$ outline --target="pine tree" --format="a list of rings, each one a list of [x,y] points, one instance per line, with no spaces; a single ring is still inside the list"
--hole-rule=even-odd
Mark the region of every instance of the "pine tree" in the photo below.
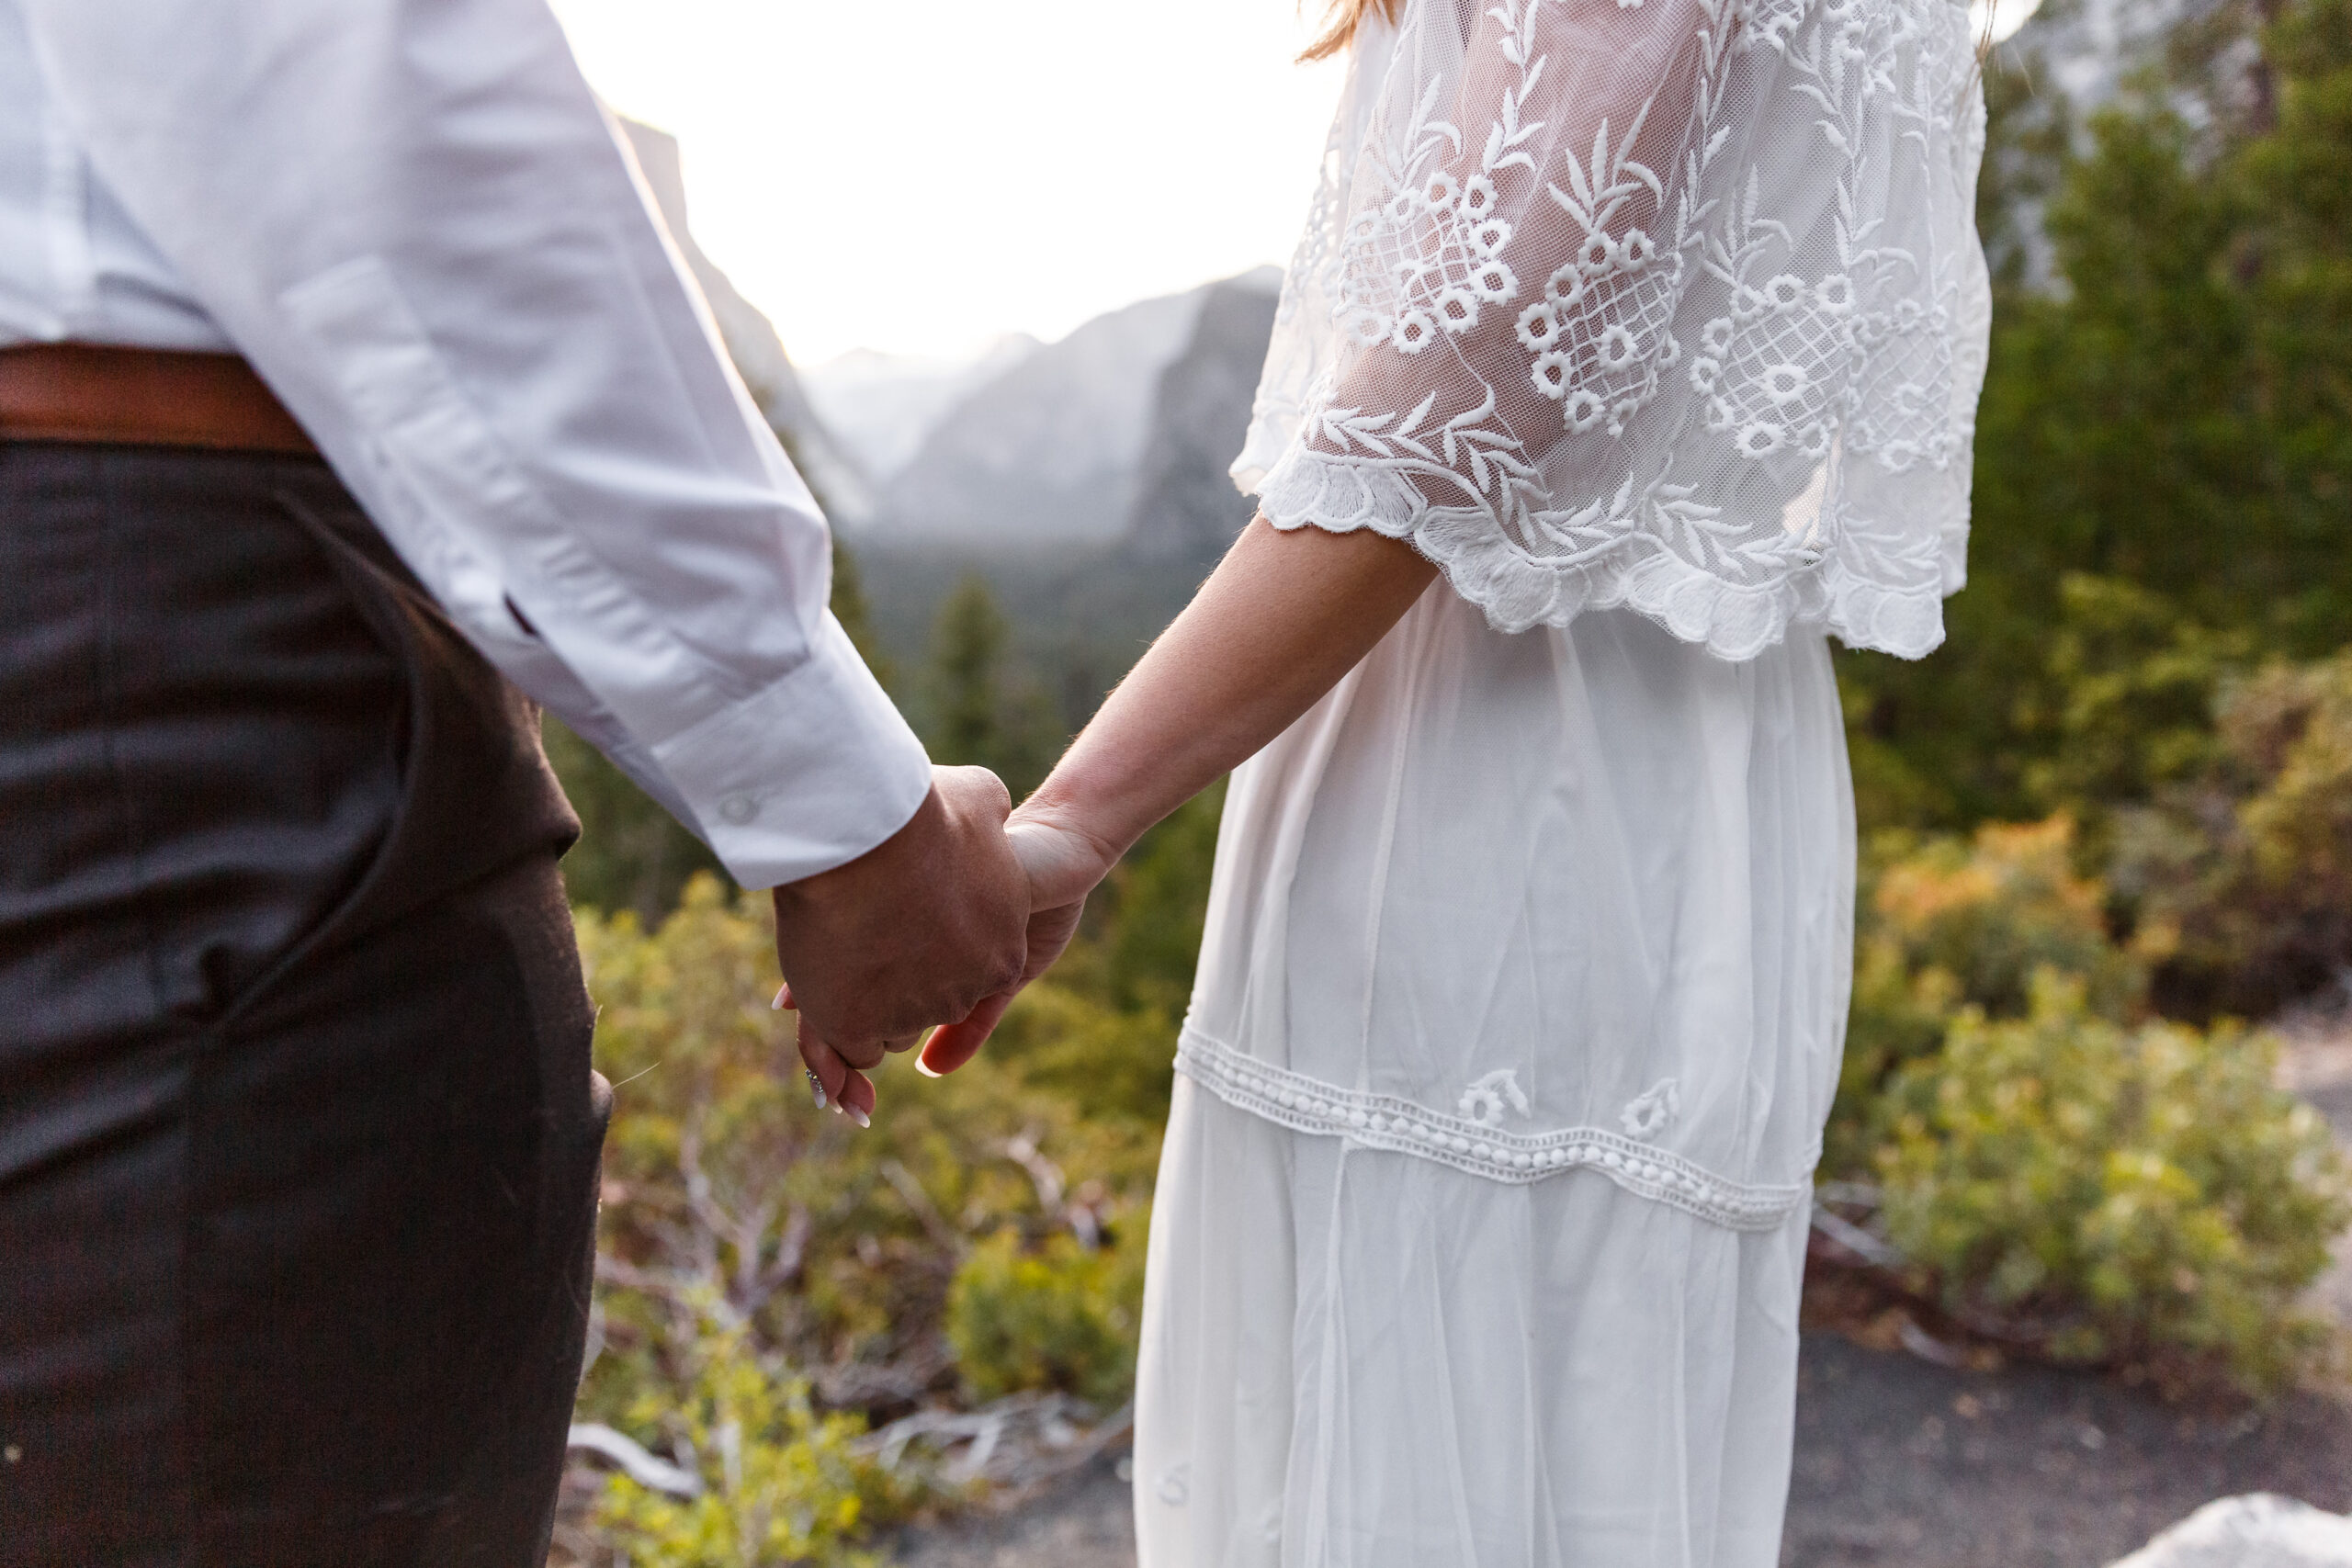
[[[1997,259],[2018,254],[2004,201],[2048,198],[2044,225],[2054,274],[2042,288],[2014,264],[2001,281],[1990,373],[1979,414],[1970,588],[1948,605],[1949,646],[1919,665],[1859,653],[1841,658],[1865,820],[1951,825],[2051,809],[2032,783],[2049,774],[2078,680],[2133,679],[2121,670],[2054,668],[2050,656],[2067,639],[2077,608],[2114,603],[2116,592],[2081,590],[2085,577],[2124,586],[2191,630],[2245,636],[2251,655],[2312,660],[2343,644],[2352,617],[2352,0],[2284,0],[2273,7],[2223,6],[2176,48],[2171,76],[2149,76],[2092,118],[2086,141],[2050,167],[2048,118],[2018,115],[2034,98],[1995,73],[1987,90],[1996,113],[1986,172],[1996,198],[1980,220]]]
[[[997,773],[1018,800],[1040,782],[1051,761],[1055,727],[1049,704],[1034,683],[1014,678],[1008,671],[1009,627],[984,579],[973,572],[960,581],[940,610],[933,633],[930,680],[932,721],[926,739],[935,761],[982,765]]]
[[[1001,749],[1004,698],[1002,667],[1008,628],[984,580],[976,573],[967,575],[946,599],[935,622],[932,656],[936,748],[946,761],[988,763]]]

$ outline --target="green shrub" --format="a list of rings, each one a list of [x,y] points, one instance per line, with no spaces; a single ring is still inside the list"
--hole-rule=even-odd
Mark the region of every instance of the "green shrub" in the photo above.
[[[2142,944],[2157,961],[2158,998],[2167,1011],[2199,1018],[2220,1011],[2256,1017],[2324,986],[2352,964],[2352,651],[2313,665],[2274,665],[2228,688],[2217,716],[2218,755],[2199,783],[2162,793],[2155,807],[2132,815],[2120,828],[2117,881],[2137,902]]]
[[[1028,988],[1016,1000],[977,1066],[983,1071],[1012,1071],[1029,1087],[1051,1092],[1090,1122],[1118,1120],[1154,1138],[1166,1119],[1172,1091],[1177,1023],[1157,1006],[1121,1010],[1050,976]]]
[[[1107,934],[1104,987],[1108,999],[1123,1009],[1155,1009],[1170,1016],[1180,1015],[1190,998],[1203,936],[1210,881],[1226,790],[1222,782],[1199,794],[1153,829],[1114,873],[1109,890],[1112,928]]]
[[[1018,1235],[1005,1230],[975,1247],[959,1269],[950,1294],[948,1330],[970,1396],[982,1402],[1025,1390],[1056,1390],[1072,1393],[1106,1411],[1125,1402],[1132,1393],[1140,1319],[1146,1215],[1136,1214],[1122,1224],[1122,1241],[1116,1247],[1084,1249],[1069,1235],[1054,1235],[1036,1250],[1025,1250]]]
[[[2250,1393],[2274,1390],[2293,1374],[2319,1331],[2295,1315],[2295,1300],[2327,1265],[2329,1241],[2348,1220],[2344,1165],[2315,1113],[2273,1086],[2274,1043],[2227,1026],[2209,1032],[2162,1021],[2130,1029],[2096,1014],[2080,982],[2044,969],[2034,980],[2026,1017],[1999,1021],[1971,1006],[1956,1018],[1939,1052],[1903,1066],[1888,1090],[1891,1136],[1877,1155],[1888,1235],[1913,1260],[1933,1271],[1949,1306],[1964,1316],[1994,1317],[2037,1337],[2061,1359],[2144,1365],[2177,1382],[2217,1371]]]
[[[815,1412],[806,1383],[763,1364],[750,1350],[747,1329],[714,1320],[696,1344],[693,1378],[682,1397],[639,1396],[629,1414],[640,1436],[661,1433],[671,1450],[690,1454],[705,1488],[696,1498],[676,1499],[639,1485],[626,1475],[612,1477],[598,1506],[597,1523],[639,1568],[777,1568],[803,1564],[827,1568],[865,1568],[879,1560],[855,1544],[865,1530],[905,1511],[907,1489],[852,1445],[865,1430],[863,1419]]]
[[[2052,711],[2032,715],[2036,727],[2055,740],[2054,750],[2027,769],[2028,788],[2047,811],[2062,812],[2100,827],[2091,860],[2103,859],[2105,818],[2116,807],[2144,801],[2165,784],[2195,776],[2210,764],[2215,751],[2213,708],[2226,674],[2247,655],[2247,637],[2217,635],[2188,620],[2174,604],[2130,581],[2074,573],[2062,581],[2060,616],[2046,656],[2043,701]]]

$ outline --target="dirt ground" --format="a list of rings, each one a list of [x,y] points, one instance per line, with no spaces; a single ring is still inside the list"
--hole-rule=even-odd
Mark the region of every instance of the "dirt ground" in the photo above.
[[[1874,1352],[1825,1332],[1805,1336],[1784,1568],[2100,1568],[2214,1497],[2252,1491],[2276,1491],[2335,1511],[2352,1510],[2352,1401],[2306,1393],[2261,1416],[2199,1419],[2109,1380],[2028,1367],[1987,1374],[1941,1368],[1902,1352]],[[910,1535],[899,1547],[902,1568],[1125,1568],[1134,1562],[1127,1488],[1108,1459],[1080,1479],[1010,1517],[963,1521]]]
[[[1949,1369],[1899,1350],[1878,1351],[1817,1330],[1804,1336],[1784,1568],[2100,1568],[2217,1496],[2272,1490],[2336,1512],[2352,1511],[2352,1393],[2302,1393],[2261,1414],[2193,1415],[2112,1380],[2026,1366],[1993,1372]],[[897,1548],[901,1568],[1125,1568],[1134,1563],[1128,1490],[1109,1457],[1075,1480],[1005,1517],[962,1520],[905,1536]],[[2290,1025],[2286,1081],[2328,1116],[2339,1137],[2352,1147],[2352,1026],[2341,1018]],[[2352,1331],[2352,1238],[2319,1294]]]
[[[2284,1085],[2301,1095],[2329,1120],[2340,1145],[2352,1152],[2352,983],[2346,983],[2347,1001],[2331,1013],[2307,1012],[2282,1020],[2278,1027],[2288,1043],[2281,1076]],[[2339,1242],[2335,1269],[2320,1284],[2317,1294],[2347,1330],[2352,1332],[2352,1234]]]

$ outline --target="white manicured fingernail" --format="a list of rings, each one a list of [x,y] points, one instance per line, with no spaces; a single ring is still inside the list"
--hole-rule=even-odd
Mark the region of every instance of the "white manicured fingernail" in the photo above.
[[[871,1122],[869,1115],[862,1110],[853,1105],[846,1105],[842,1107],[844,1112],[854,1124],[861,1129],[870,1129]]]
[[[808,1070],[806,1074],[816,1106],[821,1110],[828,1106],[828,1098],[820,1079],[814,1070]]]

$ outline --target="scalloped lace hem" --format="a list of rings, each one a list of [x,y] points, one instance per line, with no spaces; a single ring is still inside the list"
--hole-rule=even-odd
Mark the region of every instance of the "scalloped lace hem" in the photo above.
[[[1500,1183],[1523,1185],[1581,1169],[1602,1175],[1623,1190],[1733,1230],[1761,1233],[1779,1226],[1806,1201],[1811,1186],[1740,1184],[1640,1140],[1595,1127],[1577,1126],[1523,1135],[1398,1098],[1351,1090],[1259,1061],[1188,1026],[1181,1035],[1175,1067],[1226,1103],[1302,1134],[1340,1137],[1361,1146],[1403,1153]]]
[[[1891,585],[1854,572],[1835,552],[1773,582],[1735,583],[1691,563],[1645,534],[1631,531],[1591,549],[1554,560],[1530,555],[1503,537],[1481,513],[1435,508],[1410,481],[1363,465],[1323,457],[1294,444],[1267,473],[1241,479],[1245,490],[1255,488],[1261,513],[1278,529],[1312,526],[1340,533],[1367,529],[1411,543],[1499,632],[1521,633],[1540,625],[1564,628],[1586,610],[1629,609],[1653,621],[1678,638],[1730,661],[1747,661],[1782,640],[1792,625],[1816,625],[1849,646],[1917,660],[1944,641],[1942,600],[1959,587],[1947,562],[1933,585]]]

